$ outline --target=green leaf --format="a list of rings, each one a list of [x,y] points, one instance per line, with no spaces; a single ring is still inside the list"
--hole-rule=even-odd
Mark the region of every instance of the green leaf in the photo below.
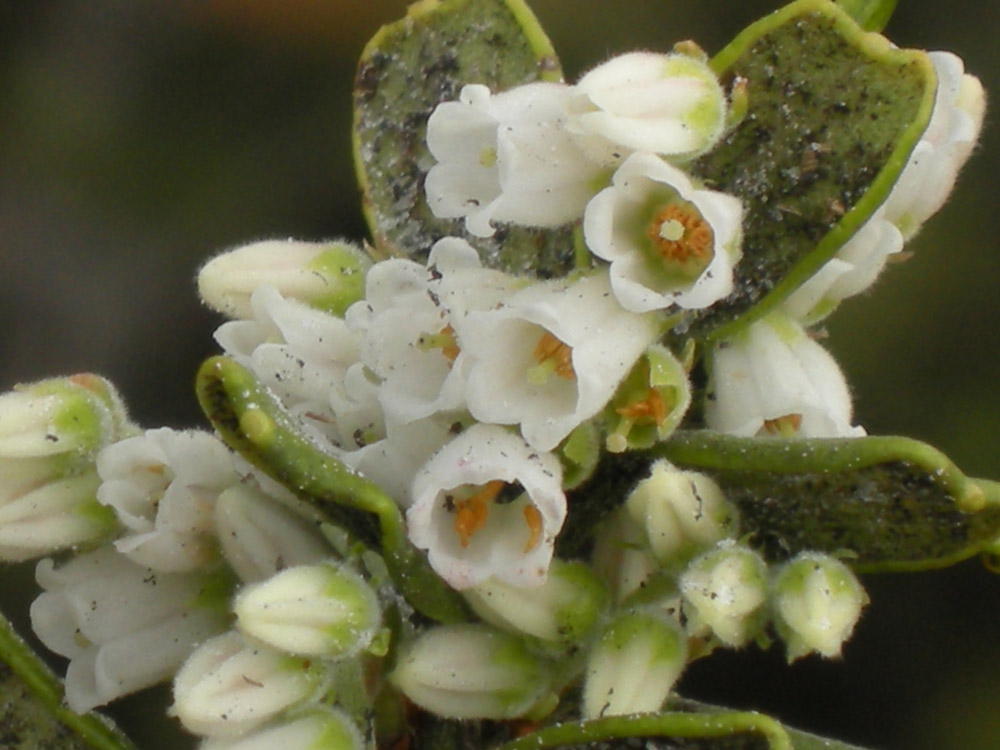
[[[897,0],[836,0],[839,6],[843,8],[864,30],[878,32],[886,27],[897,5]]]
[[[466,619],[466,610],[460,598],[431,569],[424,555],[409,543],[400,509],[394,500],[372,482],[347,467],[332,456],[320,451],[299,430],[293,420],[266,388],[244,367],[225,357],[209,358],[198,371],[196,390],[202,409],[228,445],[251,463],[368,545],[381,550],[389,573],[397,589],[417,611],[440,622],[456,622]]]
[[[862,571],[899,571],[944,567],[988,549],[1000,534],[1000,484],[967,478],[943,453],[924,443],[903,437],[871,437],[844,439],[741,438],[708,431],[681,431],[646,455],[659,455],[681,466],[706,472],[715,479],[740,510],[741,533],[753,533],[752,542],[770,560],[782,560],[804,550],[851,553],[848,563]]]
[[[0,747],[11,750],[136,750],[132,742],[109,720],[94,713],[79,715],[68,709],[63,703],[63,688],[61,682],[17,634],[7,620],[0,614]]]
[[[422,181],[433,160],[425,145],[427,117],[440,102],[456,99],[463,84],[481,83],[497,91],[538,80],[561,81],[561,71],[555,52],[524,0],[423,0],[410,7],[405,18],[380,30],[363,51],[356,80],[354,123],[354,152],[358,178],[364,194],[365,211],[378,255],[402,255],[424,261],[434,241],[446,236],[463,236],[480,251],[484,264],[518,273],[562,274],[572,267],[574,242],[572,228],[548,230],[501,226],[493,238],[483,239],[466,234],[463,221],[435,219],[426,204]]]
[[[736,291],[708,309],[691,313],[674,331],[681,336],[714,337],[730,335],[775,307],[822,266],[857,231],[885,199],[926,126],[933,104],[936,80],[932,65],[923,51],[895,49],[880,35],[866,33],[842,10],[828,0],[799,0],[747,28],[711,62],[726,84],[741,76],[748,81],[749,112],[718,147],[692,164],[690,169],[714,188],[738,195],[745,205],[743,256],[735,268]]]

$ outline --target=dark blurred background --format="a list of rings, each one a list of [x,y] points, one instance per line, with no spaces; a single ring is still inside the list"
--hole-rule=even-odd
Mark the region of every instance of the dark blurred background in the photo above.
[[[165,4],[128,0],[0,1],[0,390],[49,375],[94,370],[119,385],[136,419],[146,426],[203,424],[190,387],[199,360],[215,351],[210,332],[221,321],[198,304],[193,281],[197,268],[212,252],[262,237],[365,237],[349,153],[350,92],[355,61],[374,30],[402,14],[404,0],[176,0]],[[995,750],[1000,742],[1000,580],[973,560],[943,572],[867,578],[872,602],[841,663],[808,659],[788,668],[779,650],[717,655],[690,668],[681,687],[696,698],[774,713],[790,723],[872,747],[896,750]],[[910,245],[914,258],[889,270],[873,294],[847,303],[829,323],[829,344],[853,383],[858,420],[872,433],[909,435],[936,444],[970,474],[1000,478],[1000,314],[997,191],[1000,187],[1000,128],[989,112],[981,147],[964,173],[951,202]],[[612,53],[640,47],[662,50],[687,37],[716,52],[742,27],[779,4],[757,0],[537,0],[532,4],[561,55],[569,79]],[[956,50],[990,91],[1000,91],[1000,5],[995,0],[902,1],[886,33],[899,45]],[[143,748],[189,747],[146,722],[148,695],[123,701],[126,720]],[[9,582],[30,578],[30,569],[5,575]],[[32,594],[21,591],[13,607],[24,607]]]

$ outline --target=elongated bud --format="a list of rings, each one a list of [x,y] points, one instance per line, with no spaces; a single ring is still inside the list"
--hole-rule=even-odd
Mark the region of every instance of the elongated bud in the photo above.
[[[691,403],[691,394],[687,375],[681,362],[663,345],[652,345],[622,384],[609,406],[609,420],[614,426],[607,439],[607,449],[612,452],[621,452],[627,449],[644,448],[665,439],[677,428]]]
[[[721,642],[732,647],[743,646],[761,632],[766,620],[764,607],[767,591],[767,567],[760,555],[751,549],[724,541],[716,548],[695,559],[683,573],[679,582],[684,601],[684,611],[688,618],[688,631],[693,635],[701,636],[714,635]]]
[[[658,711],[683,670],[687,660],[687,640],[682,628],[675,622],[656,613],[644,611],[621,614],[606,628],[594,646],[588,660],[583,698],[583,714],[588,718]]]
[[[190,732],[215,737],[237,737],[250,731],[292,707],[318,697],[326,686],[325,674],[322,666],[263,646],[250,645],[238,632],[229,632],[205,642],[187,660],[174,680],[174,703],[170,710]]]
[[[198,279],[199,293],[206,304],[217,311],[234,318],[249,319],[253,317],[250,301],[251,293],[261,285],[272,285],[285,297],[298,300],[315,308],[341,316],[349,306],[364,296],[365,274],[372,261],[360,247],[344,241],[316,243],[287,240],[268,240],[245,245],[216,256],[201,269]]]
[[[581,641],[589,635],[603,609],[608,597],[606,588],[589,567],[581,563],[556,560],[552,562],[546,582],[537,587],[521,587],[493,579],[487,581],[463,592],[472,609],[486,622],[516,634],[532,636],[546,641],[570,644]]]
[[[381,623],[381,614],[376,595],[360,575],[344,565],[323,564],[290,568],[265,581],[245,587],[236,597],[234,607],[238,626],[242,632],[278,649],[295,654],[337,659],[355,655],[370,643]]]
[[[226,561],[244,582],[262,581],[289,567],[320,562],[334,554],[318,531],[262,491],[244,484],[238,484],[221,493],[215,505],[215,520],[216,530]]]
[[[267,726],[237,739],[208,739],[200,745],[199,750],[275,750],[282,747],[291,750],[363,750],[366,746],[359,730],[345,713],[337,709],[325,707],[317,707]]]
[[[718,485],[708,475],[678,469],[666,461],[658,461],[652,466],[650,476],[638,484],[627,500],[626,507],[631,518],[645,530],[649,547],[661,564],[674,568],[685,565],[694,556],[736,533],[738,521],[736,508],[727,501]]]
[[[818,553],[802,553],[782,567],[775,579],[773,605],[778,632],[785,641],[789,662],[812,652],[831,658],[840,655],[842,646],[849,638],[868,598],[859,580],[845,564],[830,556]]]
[[[424,633],[404,652],[391,678],[398,688],[415,704],[440,716],[461,719],[509,719],[524,716],[548,695],[547,665],[527,648],[521,640],[483,625],[463,624],[438,627]]]

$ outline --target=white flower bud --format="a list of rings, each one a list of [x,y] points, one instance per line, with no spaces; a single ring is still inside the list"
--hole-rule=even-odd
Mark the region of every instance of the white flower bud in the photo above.
[[[345,241],[336,241],[315,243],[289,240],[266,240],[238,247],[217,256],[204,265],[198,276],[199,294],[208,306],[232,318],[249,319],[253,317],[251,295],[259,286],[268,285],[277,289],[283,297],[297,300],[317,309],[341,316],[351,304],[363,296],[365,274],[372,261],[360,247]]]
[[[627,511],[634,521],[644,529],[649,547],[660,563],[673,568],[684,565],[693,557],[724,539],[735,535],[738,522],[737,510],[726,499],[718,485],[707,475],[696,472],[679,470],[666,461],[658,461],[652,465],[649,477],[639,482],[626,501]]]
[[[601,533],[596,536],[593,560],[595,568],[609,586],[617,602],[621,602],[644,585],[654,573],[660,570],[660,564],[649,550],[642,528],[632,520],[624,507],[619,507],[602,523]]]
[[[245,484],[238,484],[220,493],[215,506],[215,520],[216,532],[226,561],[244,582],[261,581],[289,567],[320,562],[333,554],[318,530],[262,491]]]
[[[681,627],[674,621],[650,611],[620,613],[607,627],[595,643],[588,658],[583,696],[583,716],[593,718],[659,711],[687,663],[687,639]]]
[[[236,597],[233,607],[240,631],[273,647],[293,654],[337,659],[355,655],[369,644],[380,627],[381,613],[375,593],[360,575],[344,565],[323,564],[290,568],[265,581],[244,587]]]
[[[677,159],[690,159],[710,149],[722,135],[726,120],[726,99],[720,84],[705,60],[683,54],[662,54],[647,52],[632,52],[615,57],[591,70],[573,87],[566,129],[577,137],[577,143],[592,160],[612,166],[632,151],[643,151]]]
[[[702,309],[727,296],[733,289],[733,268],[741,254],[743,206],[740,200],[732,195],[695,187],[685,173],[651,153],[637,152],[628,158],[615,173],[612,186],[601,191],[587,206],[583,226],[586,243],[593,254],[611,263],[610,274],[612,288],[617,299],[626,310],[638,313],[667,308]]]
[[[760,555],[752,550],[724,540],[717,548],[693,560],[678,581],[684,601],[684,612],[688,617],[688,630],[692,635],[701,636],[713,635],[726,646],[741,647],[757,635],[765,624],[766,614],[764,606],[767,598],[767,567]]]
[[[589,567],[580,562],[566,562],[555,558],[551,565],[545,582],[541,586],[528,588],[516,586],[492,579],[464,591],[463,594],[475,613],[492,625],[516,634],[531,636],[546,641],[570,644],[580,642],[590,634],[604,608],[608,597],[605,587]]]
[[[190,732],[215,737],[239,737],[293,707],[319,698],[327,686],[326,674],[321,664],[288,655],[265,646],[252,645],[236,632],[229,632],[206,641],[188,658],[174,680],[174,703],[170,710]]]
[[[517,638],[482,625],[463,624],[437,627],[427,631],[403,651],[391,679],[407,698],[419,706],[442,717],[462,719],[511,719],[525,715],[549,693],[548,666]]]
[[[785,642],[789,661],[793,661],[814,651],[827,658],[840,656],[843,643],[849,639],[868,598],[859,580],[845,564],[829,555],[805,552],[798,555],[782,567],[775,578],[772,604],[778,631]]]
[[[261,728],[237,739],[210,738],[201,743],[198,750],[275,750],[282,747],[291,750],[365,750],[366,745],[360,731],[343,711],[327,707],[317,707]]]

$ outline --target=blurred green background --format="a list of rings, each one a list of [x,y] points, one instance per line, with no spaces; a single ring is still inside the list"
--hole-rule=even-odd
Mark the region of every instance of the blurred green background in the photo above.
[[[42,0],[34,3],[0,3],[0,389],[48,375],[94,370],[117,382],[138,421],[147,426],[202,424],[190,387],[199,360],[216,351],[210,335],[220,319],[199,306],[193,284],[196,269],[212,252],[262,237],[364,238],[349,146],[350,89],[356,58],[375,29],[403,13],[404,0],[176,0],[166,4],[128,0]],[[875,748],[898,750],[996,749],[1000,739],[1000,579],[972,561],[939,573],[871,577],[866,581],[873,600],[841,663],[809,659],[788,668],[778,649],[717,655],[689,669],[681,688],[695,698],[772,712],[792,724]],[[989,112],[982,145],[963,175],[951,202],[910,245],[913,260],[890,268],[872,295],[846,303],[829,324],[828,341],[853,383],[858,421],[875,434],[901,433],[932,442],[971,474],[1000,478],[1000,308],[996,194],[1000,187],[1000,129]],[[715,52],[746,24],[779,4],[757,0],[537,0],[532,4],[559,51],[570,79],[614,52],[637,48],[665,49],[687,37]],[[1000,91],[1000,2],[902,0],[886,33],[899,45],[956,50],[991,91]],[[147,723],[148,694],[124,701],[123,716],[144,749],[193,746]],[[30,579],[31,567],[6,574],[8,591]],[[32,592],[20,589],[8,606],[24,610]]]

